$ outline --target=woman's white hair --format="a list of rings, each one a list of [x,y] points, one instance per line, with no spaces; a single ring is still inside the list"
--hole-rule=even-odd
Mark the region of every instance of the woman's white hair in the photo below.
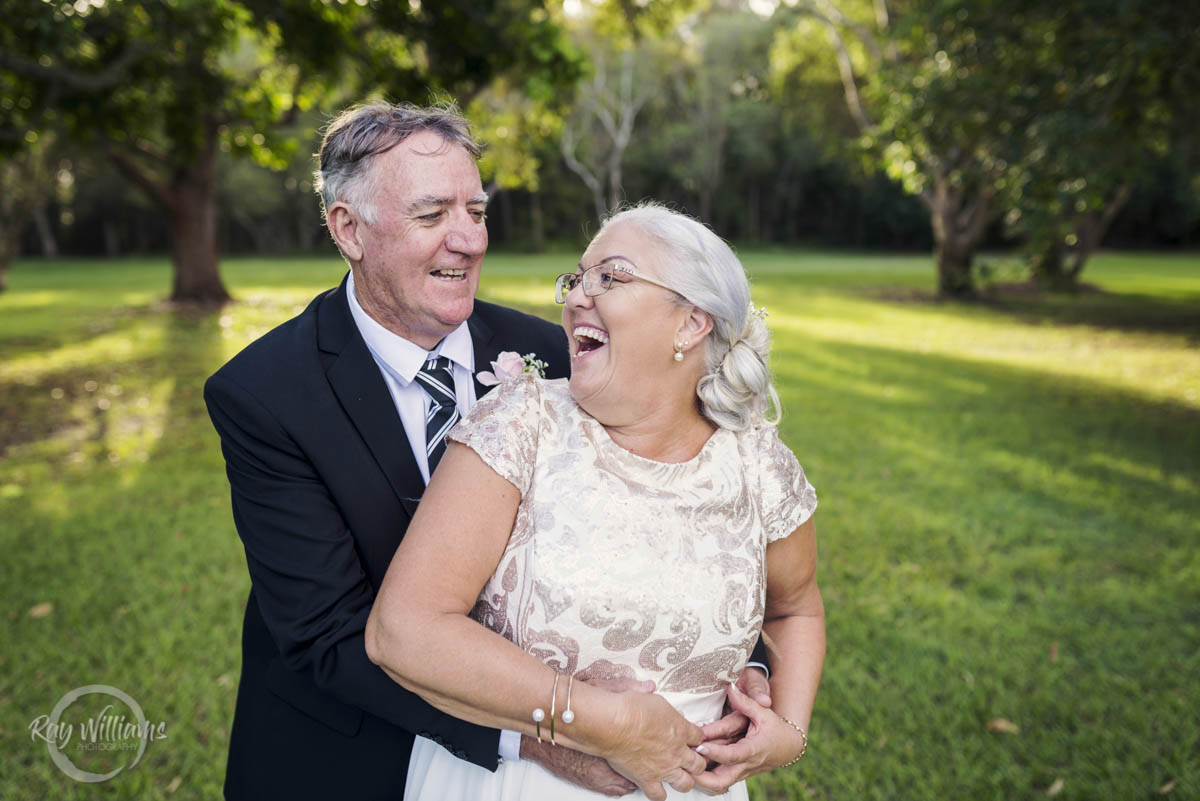
[[[681,296],[681,303],[697,307],[709,315],[714,325],[706,340],[706,373],[697,384],[697,395],[702,413],[717,426],[737,431],[765,422],[777,424],[781,413],[769,366],[770,336],[760,315],[752,312],[749,284],[744,268],[728,244],[701,222],[654,202],[647,201],[618,211],[605,220],[597,236],[613,225],[624,222],[635,226],[660,247],[655,272]]]

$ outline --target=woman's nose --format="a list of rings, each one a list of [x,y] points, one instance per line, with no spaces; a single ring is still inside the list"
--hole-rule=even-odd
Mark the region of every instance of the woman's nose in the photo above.
[[[565,298],[565,305],[578,308],[587,308],[594,305],[594,298],[585,293],[582,280],[578,280],[573,288],[567,294]]]

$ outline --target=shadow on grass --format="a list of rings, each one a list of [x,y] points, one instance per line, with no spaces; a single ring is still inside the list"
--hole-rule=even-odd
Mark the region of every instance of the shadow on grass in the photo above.
[[[867,288],[856,292],[862,297],[892,303],[927,305],[951,305],[966,309],[978,308],[1008,316],[1023,323],[1038,325],[1081,325],[1138,333],[1164,334],[1184,336],[1192,346],[1200,345],[1200,296],[1191,302],[1135,293],[1110,292],[1087,284],[1077,293],[1051,293],[1031,284],[1007,284],[985,289],[977,299],[958,301],[939,299],[932,290],[912,288]]]
[[[48,326],[35,315],[25,312],[14,312],[32,321],[30,333],[6,333],[0,341],[0,357],[14,357],[33,350],[47,352],[61,348],[82,343],[100,336],[120,331],[142,322],[154,320],[165,314],[173,313],[164,303],[114,306],[110,309],[87,308],[78,313],[59,314],[52,326]]]
[[[1066,295],[1007,289],[1002,289],[989,301],[993,307],[1023,321],[1038,324],[1078,324],[1126,331],[1180,335],[1186,337],[1191,345],[1200,344],[1200,299],[1190,302],[1133,293],[1115,293],[1087,287],[1082,293]]]
[[[48,353],[87,342],[100,335],[113,335],[131,349],[142,347],[138,339],[162,333],[163,346],[131,358],[107,358],[89,364],[38,372],[34,375],[0,383],[0,456],[13,447],[55,437],[102,441],[108,432],[110,409],[126,400],[127,387],[142,388],[167,379],[173,381],[172,395],[194,388],[179,383],[203,379],[199,374],[189,374],[200,363],[210,373],[221,359],[221,334],[217,312],[187,307],[177,309],[161,304],[153,306],[128,307],[110,314],[98,315],[86,322],[58,327],[52,336],[43,336],[27,342],[20,338],[8,338],[3,345],[15,355],[27,355],[31,350]]]
[[[108,363],[95,369],[52,372],[16,395],[26,411],[44,418],[21,434],[28,441],[14,446],[2,475],[26,492],[18,516],[11,501],[2,505],[10,524],[0,539],[7,556],[1,572],[14,609],[0,625],[6,642],[21,643],[8,651],[0,693],[14,721],[49,711],[70,688],[98,682],[120,687],[134,697],[152,720],[166,721],[169,739],[151,744],[136,770],[126,771],[109,785],[120,798],[169,799],[181,780],[193,797],[218,797],[236,684],[240,619],[248,585],[228,509],[228,495],[216,437],[209,424],[201,393],[202,383],[223,358],[222,331],[216,315],[163,310],[152,355]],[[13,776],[20,761],[24,798],[84,799],[92,789],[61,775],[45,753],[26,743],[14,743],[0,763],[0,772]],[[128,759],[120,754],[71,755],[85,769],[102,770]],[[64,406],[43,408],[37,404],[55,387],[82,393]],[[62,447],[35,440],[62,438],[73,426],[85,429],[83,437]],[[24,613],[34,603],[53,603],[53,612],[40,620]],[[149,409],[132,402],[133,393],[153,396]],[[119,396],[105,393],[112,385],[125,387]],[[65,464],[47,467],[46,456]],[[151,443],[142,425],[158,435]]]
[[[785,402],[784,432],[821,494],[822,576],[829,613],[830,656],[814,722],[813,751],[787,778],[763,777],[756,786],[771,798],[800,798],[794,777],[803,776],[805,798],[1041,798],[1056,776],[1067,775],[1069,792],[1080,798],[1148,798],[1166,779],[1200,774],[1192,699],[1200,682],[1200,573],[1195,548],[1195,521],[1200,515],[1200,414],[1184,404],[1154,401],[1089,381],[965,359],[794,337],[780,344],[775,361]],[[239,622],[247,585],[216,436],[202,404],[201,383],[224,358],[219,320],[162,313],[161,346],[129,360],[41,375],[37,387],[4,387],[5,423],[34,417],[3,470],[28,493],[25,501],[0,500],[7,522],[0,539],[6,554],[0,573],[17,613],[0,622],[5,648],[0,694],[13,720],[29,721],[72,687],[101,680],[130,691],[152,717],[169,721],[171,739],[111,785],[121,797],[166,798],[171,777],[182,776],[192,797],[218,796],[237,670]],[[25,738],[0,757],[0,774],[25,776],[26,797],[85,798],[90,788],[70,783]],[[161,431],[142,462],[122,457],[119,405],[156,387]],[[37,442],[68,433],[78,425],[89,459],[67,478],[46,469]],[[1022,726],[1020,738],[988,733],[987,720],[1001,715]],[[100,416],[95,400],[113,384],[126,387]],[[56,603],[54,614],[35,620],[24,611],[43,600]],[[557,306],[529,303],[524,310],[554,318]],[[64,390],[65,408],[43,403],[55,386]]]
[[[1184,404],[1156,401],[1081,379],[956,358],[836,342],[800,340],[779,350],[776,362],[785,402],[784,433],[817,487],[823,505],[818,515],[830,642],[826,676],[813,723],[826,742],[814,749],[822,770],[804,773],[809,798],[1038,797],[1060,775],[1079,797],[1142,798],[1171,778],[1194,776],[1200,767],[1197,720],[1186,713],[1200,680],[1200,627],[1200,560],[1195,556],[1196,520],[1200,515],[1200,413]],[[1010,739],[988,731],[988,721],[1000,717],[1016,721],[1022,736]],[[764,776],[758,785],[765,798],[788,798],[784,781]]]
[[[1025,503],[1059,505],[1066,519],[1086,519],[1112,502],[1122,515],[1141,514],[1119,499],[1135,497],[1151,500],[1157,512],[1165,506],[1200,510],[1200,410],[1181,403],[1151,399],[1080,378],[1047,376],[1044,372],[951,357],[836,342],[807,343],[803,351],[777,353],[777,371],[788,409],[784,430],[810,442],[814,435],[802,430],[802,420],[821,420],[821,439],[830,453],[870,453],[884,477],[902,467],[943,486],[948,500],[969,508],[980,495],[1007,494]],[[1099,499],[1089,488],[1105,488],[1109,494]],[[840,429],[830,430],[830,417],[843,422]],[[1127,532],[1113,537],[1128,540]]]

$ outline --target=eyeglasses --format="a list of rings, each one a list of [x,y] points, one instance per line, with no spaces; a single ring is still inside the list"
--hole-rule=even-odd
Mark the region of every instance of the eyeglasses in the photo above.
[[[566,273],[558,276],[556,282],[556,303],[564,304],[569,293],[577,286],[582,285],[585,296],[594,297],[608,291],[613,284],[615,274],[619,272],[631,277],[679,294],[677,290],[661,282],[639,274],[634,266],[626,260],[618,258],[612,258],[588,268],[581,273]]]

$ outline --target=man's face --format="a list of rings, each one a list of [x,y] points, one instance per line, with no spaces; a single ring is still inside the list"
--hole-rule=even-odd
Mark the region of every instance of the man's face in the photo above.
[[[374,202],[376,217],[374,224],[357,226],[363,257],[354,265],[357,296],[365,311],[390,330],[423,347],[430,349],[471,315],[488,238],[485,222],[486,199],[474,159],[459,145],[447,143],[439,134],[422,130],[376,158],[372,166],[377,180]]]

